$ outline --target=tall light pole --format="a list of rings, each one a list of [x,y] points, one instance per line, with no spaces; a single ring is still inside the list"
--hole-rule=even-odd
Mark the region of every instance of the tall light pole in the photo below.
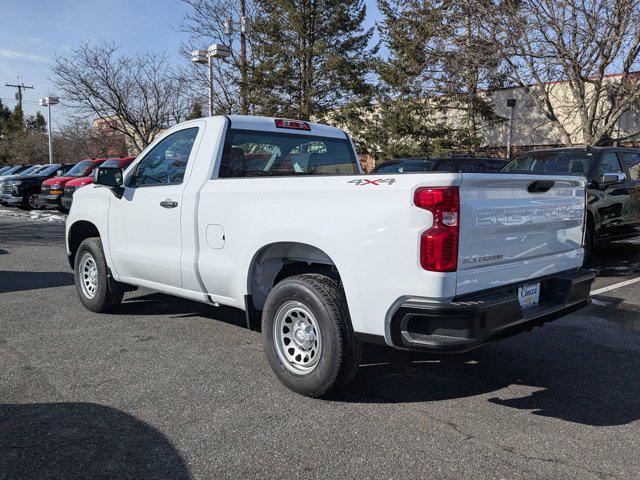
[[[51,106],[55,105],[59,103],[59,97],[46,97],[39,100],[39,104],[42,106],[46,106],[48,110],[48,117],[47,121],[48,133],[48,141],[49,159],[49,163],[53,164],[52,139],[51,113]]]
[[[507,159],[511,160],[512,139],[513,135],[514,115],[514,111],[516,104],[516,99],[512,98],[507,100],[507,106],[510,110],[509,119],[509,125],[507,143]]]
[[[209,116],[214,115],[213,94],[213,59],[223,60],[227,58],[231,55],[231,51],[230,47],[223,44],[213,44],[206,50],[194,50],[191,54],[191,62],[198,64],[204,64],[208,66],[209,72],[208,90],[209,96]]]

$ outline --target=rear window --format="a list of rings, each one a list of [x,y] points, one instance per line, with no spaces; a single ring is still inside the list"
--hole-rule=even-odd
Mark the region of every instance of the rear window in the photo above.
[[[351,144],[347,140],[316,136],[239,130],[231,130],[225,143],[219,174],[219,178],[229,178],[267,176],[326,175],[351,175],[359,173],[356,159]]]
[[[104,162],[103,162],[101,166],[104,167],[108,167],[115,168],[119,167],[119,166],[122,161],[121,159],[111,159]]]
[[[540,151],[538,152],[531,152],[519,155],[504,168],[504,171],[517,172],[529,172],[583,176],[589,173],[595,160],[595,156],[593,152],[585,151]]]

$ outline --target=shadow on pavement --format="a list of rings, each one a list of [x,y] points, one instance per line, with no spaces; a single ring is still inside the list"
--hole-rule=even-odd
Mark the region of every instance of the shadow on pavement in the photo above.
[[[66,272],[44,272],[14,271],[0,270],[0,293],[14,292],[74,285],[74,277],[72,273]]]
[[[608,333],[605,339],[598,339],[597,330],[589,330],[585,336],[579,333],[583,328],[574,324],[555,325],[553,331],[525,334],[463,355],[433,356],[395,351],[381,347],[367,346],[365,357],[355,380],[331,399],[335,401],[376,403],[427,402],[490,394],[488,401],[494,404],[529,411],[533,414],[594,426],[622,425],[640,420],[640,334],[611,327],[620,333]],[[520,385],[508,394],[498,391],[511,385]],[[637,337],[634,341],[622,338],[629,335]]]
[[[89,403],[47,403],[43,404],[0,404],[0,477],[14,479],[49,479],[128,478],[132,479],[157,478],[182,480],[191,478],[185,462],[177,450],[163,434],[150,425],[116,409]]]
[[[620,242],[613,242],[597,248],[592,261],[589,267],[598,270],[600,276],[615,277],[635,276],[640,274],[640,244],[626,241]]]
[[[246,327],[246,321],[244,311],[230,307],[222,306],[219,307],[168,295],[159,293],[151,293],[128,298],[125,295],[125,300],[115,313],[126,315],[172,315],[176,318],[183,318],[202,317],[223,322],[241,327]]]

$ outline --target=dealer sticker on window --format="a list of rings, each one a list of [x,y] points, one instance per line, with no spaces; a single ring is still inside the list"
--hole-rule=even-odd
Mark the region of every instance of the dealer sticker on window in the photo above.
[[[540,287],[540,283],[532,284],[524,285],[518,288],[518,297],[520,304],[523,309],[530,308],[539,305]]]

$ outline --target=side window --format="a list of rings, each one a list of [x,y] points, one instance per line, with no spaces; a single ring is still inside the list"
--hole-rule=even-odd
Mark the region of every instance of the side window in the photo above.
[[[603,175],[607,173],[614,173],[623,172],[618,157],[615,153],[606,153],[602,159],[599,170],[599,176]]]
[[[631,180],[640,180],[640,154],[636,153],[627,152],[625,155],[626,162],[628,167]]]
[[[178,184],[182,183],[188,160],[198,132],[198,127],[177,131],[161,141],[139,162],[131,179],[130,186],[136,186],[170,184]]]

